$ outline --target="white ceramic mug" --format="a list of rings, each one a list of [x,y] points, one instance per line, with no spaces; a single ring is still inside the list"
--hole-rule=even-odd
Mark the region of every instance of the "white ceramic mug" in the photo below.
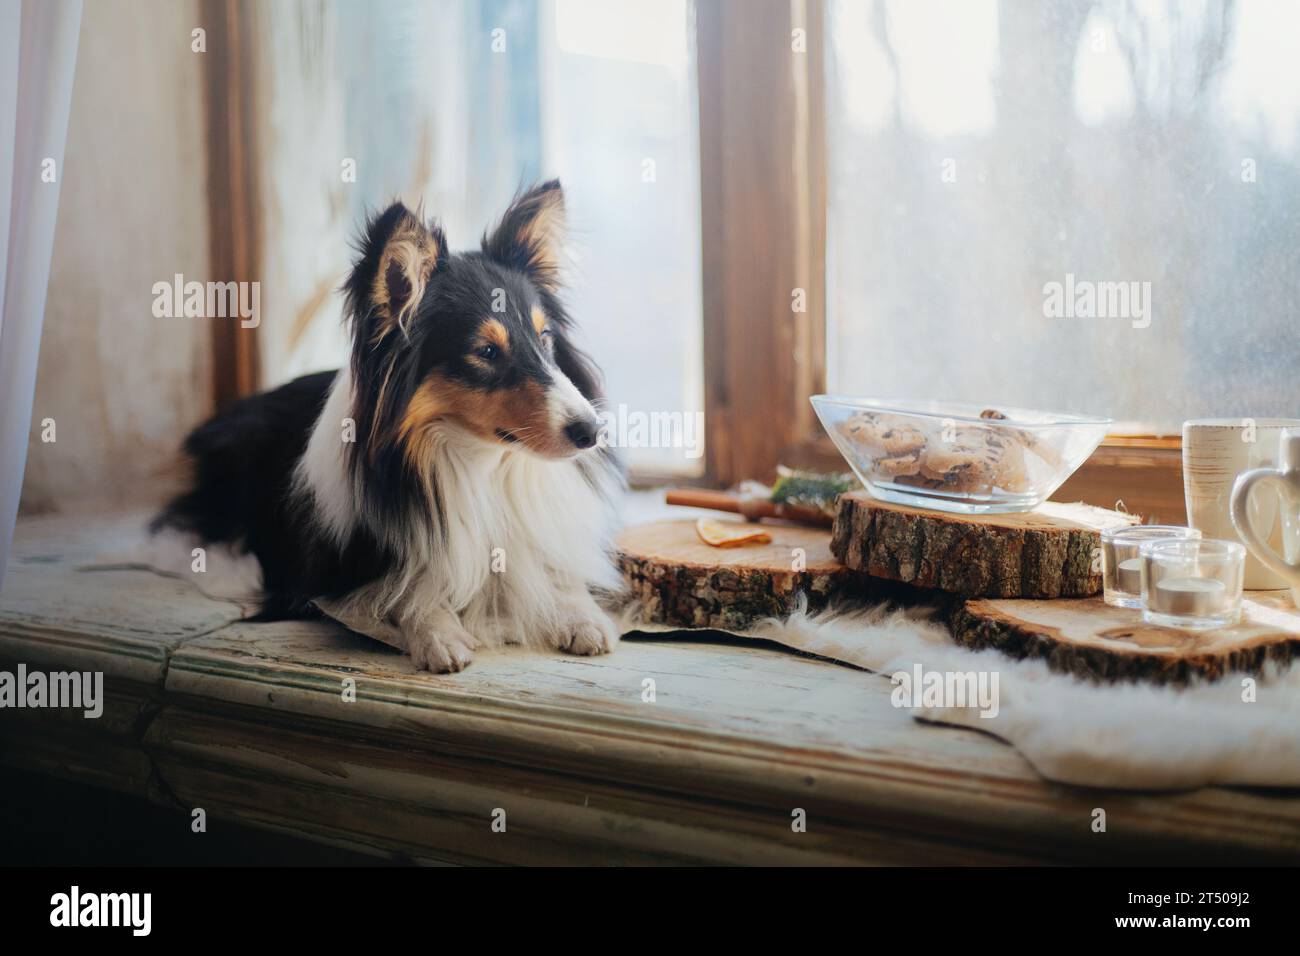
[[[1279,440],[1276,468],[1259,468],[1242,473],[1235,482],[1231,499],[1231,517],[1239,536],[1252,555],[1290,584],[1294,601],[1300,608],[1300,429],[1284,431]],[[1280,504],[1282,554],[1258,536],[1251,519],[1251,491],[1260,486],[1274,487],[1279,494]]]
[[[1282,432],[1287,428],[1300,430],[1300,419],[1268,418],[1191,420],[1183,424],[1182,449],[1185,498],[1188,524],[1201,531],[1204,537],[1245,541],[1238,534],[1232,520],[1230,504],[1235,480],[1242,472],[1274,466]],[[1248,504],[1253,526],[1276,553],[1283,545],[1281,529],[1277,526],[1278,500],[1277,495],[1260,492],[1254,495]],[[1288,588],[1291,582],[1276,573],[1252,552],[1246,559],[1244,587],[1249,590],[1275,590]]]

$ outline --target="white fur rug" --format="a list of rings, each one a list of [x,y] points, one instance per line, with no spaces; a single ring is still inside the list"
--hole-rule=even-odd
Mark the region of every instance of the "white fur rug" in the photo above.
[[[1044,778],[1076,785],[1158,790],[1193,788],[1209,784],[1300,787],[1300,666],[1281,673],[1274,670],[1251,682],[1242,675],[1181,687],[1126,683],[1096,684],[1051,671],[1042,660],[1015,660],[995,650],[974,651],[955,645],[943,626],[930,620],[928,611],[880,608],[811,616],[799,611],[784,620],[767,619],[742,634],[871,670],[863,681],[888,679],[898,672],[913,675],[918,664],[924,672],[997,674],[997,715],[982,717],[980,707],[916,707],[915,718],[988,732],[1015,746]],[[668,628],[637,624],[637,607],[622,612],[623,631],[664,631]]]

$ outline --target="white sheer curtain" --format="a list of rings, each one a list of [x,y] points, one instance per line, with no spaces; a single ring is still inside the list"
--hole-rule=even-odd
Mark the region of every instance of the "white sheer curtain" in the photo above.
[[[0,587],[8,559],[24,471],[41,330],[50,266],[82,8],[82,0],[0,0],[0,303],[4,303],[0,316]]]

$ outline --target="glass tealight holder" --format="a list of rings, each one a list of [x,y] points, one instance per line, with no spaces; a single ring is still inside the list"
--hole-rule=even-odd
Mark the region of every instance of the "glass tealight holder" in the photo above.
[[[1141,573],[1142,565],[1140,554],[1141,545],[1149,541],[1164,540],[1201,539],[1201,531],[1188,527],[1161,525],[1129,526],[1104,530],[1101,535],[1103,583],[1103,595],[1106,603],[1115,606],[1139,609],[1142,605]]]
[[[1149,541],[1141,546],[1143,615],[1147,623],[1184,628],[1212,628],[1232,625],[1240,620],[1244,572],[1245,548],[1240,543],[1214,539],[1174,539]]]

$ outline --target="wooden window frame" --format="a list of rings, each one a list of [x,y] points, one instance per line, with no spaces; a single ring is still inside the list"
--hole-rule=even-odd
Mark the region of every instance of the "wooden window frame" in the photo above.
[[[206,89],[207,181],[209,224],[209,265],[213,281],[257,282],[262,263],[262,223],[260,210],[256,112],[257,83],[254,11],[247,0],[200,0],[199,16],[206,33],[207,51],[204,55]],[[212,321],[213,369],[213,403],[218,410],[240,397],[254,393],[262,386],[257,329],[216,317]]]
[[[827,214],[825,22],[823,0],[697,0],[695,13],[699,98],[703,329],[706,485],[729,486],[745,478],[770,479],[777,464],[842,471],[844,462],[818,424],[807,398],[826,389],[826,232]],[[1179,438],[1110,436],[1053,497],[1124,509],[1152,520],[1181,524],[1185,519]],[[807,312],[791,311],[794,289],[805,290]],[[793,49],[796,29],[803,29],[804,52]]]
[[[825,389],[825,131],[822,3],[817,0],[699,0],[696,7],[696,38],[699,94],[702,278],[706,481],[725,486],[747,477],[763,477],[815,434],[816,421],[807,397]]]

